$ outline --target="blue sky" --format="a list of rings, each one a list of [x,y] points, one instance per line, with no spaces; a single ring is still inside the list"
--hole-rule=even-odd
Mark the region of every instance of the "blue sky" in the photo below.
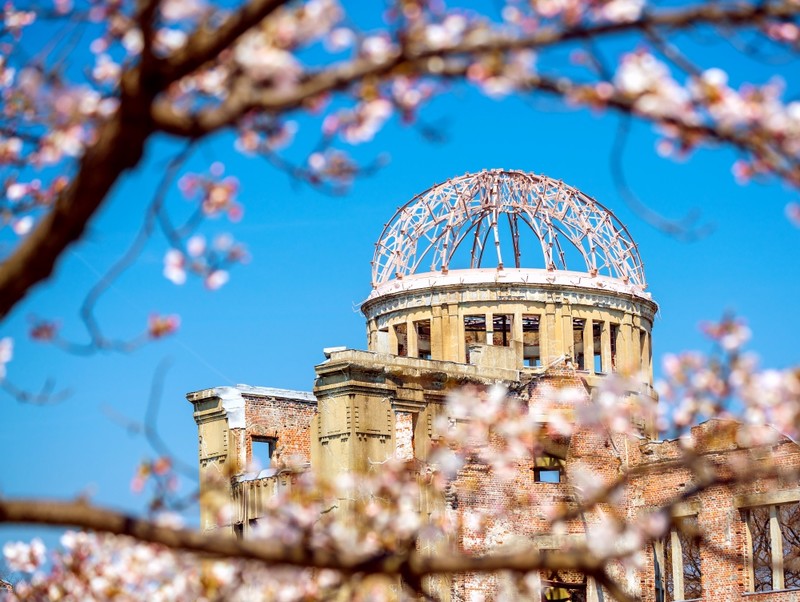
[[[231,281],[219,291],[209,292],[195,279],[178,288],[161,276],[165,240],[153,239],[140,260],[102,300],[97,312],[109,335],[126,336],[142,330],[150,312],[179,313],[183,322],[179,334],[128,355],[102,354],[84,359],[25,339],[30,315],[62,319],[65,336],[82,337],[77,311],[85,293],[131,241],[142,218],[141,209],[153,193],[166,158],[176,147],[163,139],[149,146],[146,163],[124,180],[93,224],[86,239],[67,253],[53,279],[36,289],[0,328],[0,335],[16,338],[15,358],[8,366],[9,377],[16,385],[36,390],[49,378],[73,393],[61,404],[40,408],[0,397],[4,412],[0,435],[5,451],[0,462],[0,493],[10,496],[72,497],[87,493],[95,502],[136,511],[144,498],[131,494],[129,485],[137,462],[154,454],[143,440],[110,419],[105,408],[139,421],[143,418],[154,371],[165,358],[173,362],[165,381],[158,427],[176,455],[192,465],[196,457],[196,428],[184,393],[202,388],[240,383],[309,390],[324,346],[366,347],[364,321],[357,308],[370,292],[370,263],[375,241],[396,208],[437,181],[486,168],[522,169],[561,179],[591,195],[615,212],[638,241],[652,295],[661,307],[652,336],[657,366],[665,352],[708,348],[696,325],[731,311],[747,319],[754,333],[751,346],[767,366],[784,367],[798,363],[800,284],[797,253],[800,232],[784,217],[784,206],[798,195],[779,184],[739,186],[729,170],[735,155],[725,149],[700,150],[683,162],[666,161],[655,154],[656,137],[648,124],[635,124],[624,158],[631,187],[649,206],[675,219],[696,208],[714,232],[694,243],[679,242],[645,224],[620,200],[609,171],[609,155],[616,129],[616,117],[570,110],[554,103],[511,98],[497,102],[461,88],[434,102],[423,114],[427,122],[441,124],[447,140],[435,144],[393,119],[373,142],[355,150],[364,159],[388,151],[392,160],[374,176],[357,181],[345,197],[330,197],[297,183],[263,161],[234,154],[230,135],[216,138],[194,153],[191,168],[204,171],[213,160],[222,160],[241,183],[240,199],[246,208],[243,222],[233,225],[217,219],[204,227],[207,233],[230,231],[250,248],[252,263],[233,270]],[[704,64],[727,64],[734,60],[725,48],[715,47]],[[0,542],[34,531],[1,527]],[[738,62],[743,78],[756,77],[755,64]],[[178,210],[186,205],[175,191],[171,201]],[[313,127],[301,120],[301,133]]]

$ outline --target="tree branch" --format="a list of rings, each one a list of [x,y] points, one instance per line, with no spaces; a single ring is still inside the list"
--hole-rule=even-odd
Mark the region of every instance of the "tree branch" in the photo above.
[[[456,552],[431,556],[422,555],[415,550],[380,554],[366,557],[335,550],[314,549],[303,545],[293,546],[281,545],[275,541],[239,540],[230,535],[206,534],[186,529],[175,529],[82,502],[45,501],[37,499],[0,499],[0,523],[18,523],[72,527],[132,537],[140,541],[210,556],[260,561],[269,565],[278,565],[335,570],[345,574],[379,574],[424,577],[429,575],[480,572],[514,571],[524,573],[544,569],[581,571],[591,575],[603,575],[606,562],[619,558],[599,558],[585,550],[578,549],[567,551],[551,550],[545,556],[529,549],[523,552],[485,556],[472,556]]]
[[[219,53],[228,48],[252,27],[259,23],[277,9],[284,5],[289,0],[252,0],[226,19],[220,26],[213,29],[204,24],[191,34],[184,48],[167,59],[160,67],[160,73],[167,84],[175,81],[191,73],[206,63],[214,59]]]
[[[69,244],[79,239],[84,231],[88,222],[105,199],[121,174],[138,163],[143,153],[145,141],[152,132],[152,127],[126,110],[124,101],[118,113],[99,127],[97,143],[87,149],[80,162],[77,174],[65,191],[60,194],[53,207],[42,219],[28,237],[22,241],[0,267],[0,319],[5,317],[17,303],[26,296],[30,288],[50,276],[58,259]]]

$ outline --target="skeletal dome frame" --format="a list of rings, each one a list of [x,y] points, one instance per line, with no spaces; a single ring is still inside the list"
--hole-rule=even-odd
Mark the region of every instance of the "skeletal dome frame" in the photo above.
[[[575,247],[585,262],[585,272],[592,276],[603,275],[618,279],[642,290],[646,287],[643,266],[637,247],[625,226],[603,205],[575,188],[545,176],[520,171],[490,170],[458,177],[432,187],[416,196],[398,210],[384,229],[377,243],[372,266],[372,287],[376,288],[392,279],[400,279],[422,272],[439,272],[446,275],[450,269],[483,268],[491,256],[496,257],[496,266],[500,271],[505,267],[521,268],[522,250],[520,232],[524,227],[532,231],[539,243],[546,271],[567,270],[566,245]],[[470,247],[469,266],[452,265],[456,252],[463,244]],[[422,263],[430,260],[430,270],[425,270]],[[501,227],[504,214],[508,225]],[[513,264],[504,264],[509,257]]]

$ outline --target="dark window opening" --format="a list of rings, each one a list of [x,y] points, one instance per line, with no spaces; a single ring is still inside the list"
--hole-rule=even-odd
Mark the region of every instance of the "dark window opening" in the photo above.
[[[531,315],[526,314],[522,316],[523,342],[523,363],[525,366],[534,367],[542,365],[541,352],[540,323],[540,316],[535,314]]]
[[[656,602],[674,602],[684,600],[702,599],[702,577],[697,517],[692,516],[678,519],[676,523],[677,528],[669,532],[660,544],[663,551],[663,557],[659,559],[659,554],[655,553]],[[674,574],[677,568],[679,575]]]
[[[233,531],[236,539],[241,541],[244,537],[244,527],[243,523],[239,522],[241,523],[235,523],[233,526]]]
[[[493,329],[492,344],[498,346],[510,346],[511,340],[512,315],[504,314],[494,314],[492,318],[492,327]]]
[[[777,506],[777,513],[782,535],[782,546],[784,570],[784,589],[800,588],[800,503]]]
[[[584,337],[585,319],[579,318],[573,318],[572,322],[573,326],[573,339],[574,357],[576,365],[576,369],[581,370],[586,370],[586,366],[584,352]]]
[[[678,534],[681,544],[683,575],[683,598],[687,600],[698,599],[702,597],[702,576],[700,558],[699,536],[700,532],[696,515],[681,519],[678,523],[679,527]]]
[[[408,349],[407,326],[406,322],[394,326],[396,339],[397,339],[397,356],[408,357]]]
[[[751,557],[754,581],[753,588],[754,592],[769,591],[773,590],[772,575],[772,556],[771,549],[772,545],[770,531],[770,506],[749,509],[747,519],[752,545],[752,553]]]
[[[603,323],[595,320],[592,324],[592,337],[593,359],[593,368],[594,372],[599,374],[604,372],[602,362],[602,333]]]
[[[795,502],[790,504],[765,506],[748,509],[744,513],[752,547],[749,551],[752,570],[752,591],[757,592],[800,588],[800,503]],[[777,527],[780,537],[776,540],[771,536]]]
[[[468,315],[464,316],[465,348],[466,362],[469,363],[469,346],[472,344],[486,344],[486,320],[485,315]]]
[[[269,468],[277,448],[277,438],[273,437],[255,436],[251,436],[251,463],[257,463],[262,468]]]
[[[424,359],[431,359],[431,320],[423,320],[421,321],[413,322],[417,337],[417,346],[418,348],[417,357]]]

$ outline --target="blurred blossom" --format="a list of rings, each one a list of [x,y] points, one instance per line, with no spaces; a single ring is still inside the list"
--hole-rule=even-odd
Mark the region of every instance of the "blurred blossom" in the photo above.
[[[718,342],[725,351],[731,352],[739,350],[750,338],[751,333],[744,320],[733,318],[725,318],[720,323],[705,322],[701,324],[701,330],[710,338]]]
[[[23,236],[29,233],[33,227],[34,223],[34,218],[29,215],[21,218],[12,222],[12,228],[15,233],[19,236]]]
[[[187,250],[188,254],[192,257],[198,257],[204,253],[206,249],[206,241],[204,236],[200,235],[195,235],[190,238],[187,242]]]
[[[44,320],[35,320],[30,330],[30,337],[34,340],[45,342],[51,341],[56,338],[57,334],[58,334],[59,324],[56,322]]]
[[[38,538],[34,538],[29,545],[22,542],[9,542],[4,545],[3,552],[8,568],[13,571],[18,571],[26,573],[32,573],[40,568],[46,559],[46,549],[44,543]]]
[[[184,284],[186,280],[185,257],[178,249],[169,249],[165,255],[164,260],[164,268],[163,273],[166,278],[175,284],[179,285]]]
[[[152,314],[148,319],[148,334],[151,338],[156,339],[175,333],[180,325],[180,320],[179,316],[174,314],[170,315],[164,315]]]
[[[5,337],[0,339],[0,381],[6,377],[6,365],[12,360],[13,354],[13,339],[10,337]]]
[[[216,290],[222,287],[229,280],[229,276],[226,270],[215,270],[209,274],[206,278],[205,283],[206,287],[211,290]]]

